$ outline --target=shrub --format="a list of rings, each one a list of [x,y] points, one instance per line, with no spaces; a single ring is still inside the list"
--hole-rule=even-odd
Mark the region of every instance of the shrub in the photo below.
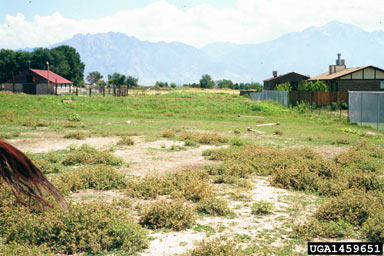
[[[294,234],[302,238],[314,238],[318,237],[333,238],[341,238],[350,236],[353,232],[353,225],[342,220],[332,221],[323,221],[313,220],[308,223],[301,225],[295,225],[292,227]]]
[[[249,143],[248,141],[239,137],[234,137],[229,141],[230,145],[235,146],[242,146]]]
[[[274,133],[276,135],[282,136],[283,134],[284,133],[280,130],[275,130]]]
[[[206,240],[202,241],[196,248],[189,250],[183,255],[186,256],[216,256],[220,255],[221,256],[245,256],[246,254],[241,251],[241,247],[237,245],[234,241],[224,241],[217,239],[213,240],[209,240],[211,241]]]
[[[232,212],[229,209],[227,201],[222,199],[212,198],[205,198],[197,203],[197,211],[200,213],[206,214],[214,216],[224,216]]]
[[[202,199],[214,196],[214,193],[211,186],[208,182],[207,175],[202,171],[184,171],[186,172],[171,173],[161,177],[148,176],[139,180],[130,180],[127,186],[127,194],[134,197],[155,198],[160,195],[169,195],[172,193],[172,197],[182,197],[188,200],[191,200],[196,202]]]
[[[214,133],[207,133],[187,132],[183,132],[181,135],[180,139],[184,141],[187,140],[189,140],[197,142],[203,144],[212,144],[216,145],[218,144],[225,143],[229,140],[228,139],[218,134]]]
[[[379,209],[374,209],[371,214],[363,225],[362,230],[363,235],[370,241],[375,242],[383,242],[384,240],[384,208],[377,208]]]
[[[335,145],[347,145],[351,144],[351,141],[349,139],[345,138],[341,138],[337,139],[333,142],[332,143],[333,145],[337,144]]]
[[[81,120],[81,119],[80,115],[79,115],[75,113],[68,115],[67,120],[69,121],[76,122],[80,122]]]
[[[259,215],[263,215],[271,213],[274,209],[274,205],[270,202],[265,201],[263,200],[259,200],[261,201],[254,202],[252,205],[251,210],[252,214]]]
[[[292,87],[290,83],[289,82],[285,82],[287,83],[284,83],[276,85],[276,90],[279,91],[291,91],[292,89]]]
[[[51,252],[47,246],[41,245],[42,246],[37,246],[22,244],[18,244],[14,242],[5,245],[1,245],[0,248],[0,255],[18,255],[39,256],[54,256],[54,253]]]
[[[100,151],[86,144],[84,144],[77,149],[72,149],[66,156],[63,162],[64,165],[88,164],[100,164],[118,166],[122,164],[122,159],[116,156],[109,152],[104,151]]]
[[[175,132],[171,130],[166,130],[162,133],[162,137],[166,138],[170,138],[175,137]]]
[[[130,146],[135,144],[134,140],[132,138],[125,136],[126,137],[122,137],[117,143],[117,145],[126,145]]]
[[[153,204],[145,210],[139,221],[141,225],[147,228],[154,229],[164,228],[173,230],[178,231],[186,229],[191,227],[195,222],[195,210],[190,207],[186,206],[183,201],[166,201],[162,200]]]
[[[350,190],[344,192],[337,197],[331,198],[325,203],[319,207],[315,214],[315,216],[318,220],[333,221],[343,220],[353,225],[357,226],[361,226],[367,219],[372,208],[378,205],[377,199],[374,194],[368,193],[358,190]]]
[[[124,176],[116,171],[110,167],[101,165],[97,166],[84,167],[77,169],[74,171],[68,172],[60,176],[56,176],[51,180],[57,188],[64,193],[71,192],[75,192],[82,189],[91,189],[102,190],[119,189],[126,188],[128,183]]]
[[[189,147],[195,147],[199,146],[199,143],[195,141],[191,140],[185,140],[184,142],[184,146]]]
[[[29,244],[35,246],[45,246],[52,249],[56,253],[74,254],[84,252],[95,254],[104,250],[122,250],[130,254],[132,254],[146,247],[148,243],[146,231],[136,224],[128,217],[126,212],[118,208],[99,203],[71,205],[69,212],[57,209],[41,212],[34,210],[30,210],[24,207],[15,207],[11,209],[3,209],[3,214],[0,215],[1,231],[7,243]]]
[[[86,135],[81,131],[74,131],[76,132],[71,132],[65,135],[64,134],[64,138],[71,139],[84,140],[86,139]]]

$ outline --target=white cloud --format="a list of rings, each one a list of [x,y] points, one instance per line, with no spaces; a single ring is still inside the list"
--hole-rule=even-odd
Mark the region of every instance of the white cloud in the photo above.
[[[384,29],[384,4],[382,0],[341,0],[337,1],[331,0],[238,0],[235,8],[218,9],[210,4],[202,4],[186,10],[179,9],[163,0],[159,0],[141,9],[123,10],[111,16],[93,20],[78,20],[65,18],[58,12],[46,17],[37,16],[31,21],[27,21],[24,15],[19,13],[15,16],[6,15],[4,24],[0,24],[0,47],[13,49],[26,47],[47,46],[67,39],[78,33],[89,33],[120,32],[137,37],[142,40],[157,41],[177,41],[199,46],[216,41],[225,41],[237,43],[255,43],[273,39],[285,33],[302,30],[310,26],[318,26],[334,20],[357,25],[369,31],[377,29]]]

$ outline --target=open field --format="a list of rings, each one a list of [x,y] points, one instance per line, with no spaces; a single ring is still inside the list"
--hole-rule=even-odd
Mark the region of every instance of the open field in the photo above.
[[[224,93],[206,93],[177,90],[161,95],[139,95],[124,97],[37,96],[0,93],[0,137],[27,153],[70,202],[70,211],[66,212],[57,208],[43,211],[36,207],[30,209],[16,203],[5,187],[0,192],[0,255],[202,255],[281,255],[306,255],[306,241],[384,241],[384,210],[384,133],[375,130],[347,123],[345,113],[317,110],[311,113],[301,108],[288,109],[271,102],[255,102],[245,97]],[[73,101],[61,103],[64,98]],[[281,125],[266,125],[277,122]]]

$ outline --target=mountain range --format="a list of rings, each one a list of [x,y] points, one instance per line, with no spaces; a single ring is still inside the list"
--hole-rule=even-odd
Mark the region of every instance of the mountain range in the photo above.
[[[70,39],[51,46],[68,45],[74,47],[80,54],[82,60],[85,64],[85,74],[96,70],[106,76],[115,72],[140,78],[138,84],[147,85],[152,85],[157,81],[174,82],[178,84],[198,82],[203,74],[210,74],[214,80],[227,79],[237,82],[261,81],[272,76],[272,71],[276,70],[281,74],[293,71],[299,73],[313,76],[327,71],[330,64],[335,64],[337,53],[341,53],[346,62],[347,67],[372,65],[384,68],[384,31],[378,31],[368,32],[356,26],[333,21],[321,27],[309,27],[303,31],[286,34],[274,40],[255,44],[237,44],[222,42],[212,43],[200,48],[177,42],[154,42],[142,41],[134,37],[119,33],[85,34],[78,34]]]

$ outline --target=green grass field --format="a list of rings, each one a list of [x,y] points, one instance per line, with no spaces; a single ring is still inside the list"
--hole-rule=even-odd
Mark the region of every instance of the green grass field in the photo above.
[[[330,240],[357,239],[363,241],[383,241],[384,233],[380,219],[384,210],[384,183],[382,179],[384,171],[384,134],[369,127],[348,123],[345,112],[332,111],[324,109],[311,112],[295,108],[285,108],[274,102],[255,102],[246,97],[229,94],[175,91],[160,95],[138,95],[126,97],[78,96],[38,96],[0,93],[0,138],[7,140],[27,153],[70,202],[70,213],[57,209],[42,211],[35,207],[29,209],[17,203],[6,188],[2,189],[0,197],[0,255],[132,255],[136,254],[153,255],[217,255],[219,250],[226,255],[306,255],[306,241],[311,239]],[[169,233],[183,231],[187,232],[170,238]],[[23,225],[18,221],[22,216],[29,216]],[[192,238],[200,242],[193,245]],[[62,103],[63,99],[73,101]],[[277,122],[281,125],[268,125]]]

